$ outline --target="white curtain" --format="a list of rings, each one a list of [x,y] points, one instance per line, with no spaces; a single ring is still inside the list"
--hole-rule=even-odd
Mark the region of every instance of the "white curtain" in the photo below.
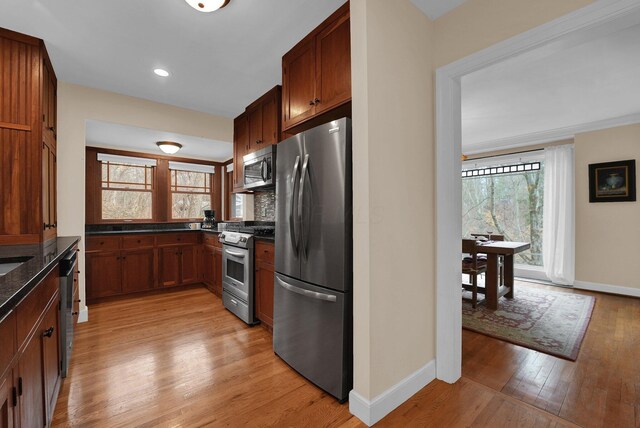
[[[543,262],[546,275],[554,283],[565,285],[573,285],[575,278],[575,209],[574,186],[575,177],[574,170],[574,149],[572,144],[545,148],[545,156],[543,234]]]

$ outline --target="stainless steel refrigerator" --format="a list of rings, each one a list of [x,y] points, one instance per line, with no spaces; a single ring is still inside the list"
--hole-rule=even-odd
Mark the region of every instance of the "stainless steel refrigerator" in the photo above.
[[[276,171],[276,218],[274,306],[274,351],[296,371],[342,402],[347,399],[352,386],[352,196],[351,119],[343,118],[301,133],[279,143]]]

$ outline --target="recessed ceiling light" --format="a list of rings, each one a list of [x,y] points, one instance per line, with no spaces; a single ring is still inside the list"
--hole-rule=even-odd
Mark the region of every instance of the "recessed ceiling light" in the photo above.
[[[202,12],[211,12],[215,11],[224,7],[228,4],[230,0],[186,0],[187,3],[195,9]]]
[[[153,70],[155,74],[161,77],[167,77],[169,76],[169,72],[165,70],[160,68],[157,68]]]
[[[165,153],[170,154],[174,154],[179,151],[182,147],[182,145],[178,143],[174,142],[166,141],[161,141],[156,143],[159,148]]]

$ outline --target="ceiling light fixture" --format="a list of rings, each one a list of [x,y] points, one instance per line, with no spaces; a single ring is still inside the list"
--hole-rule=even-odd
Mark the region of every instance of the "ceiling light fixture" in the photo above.
[[[166,141],[161,141],[156,143],[156,144],[164,153],[169,154],[174,154],[178,152],[182,147],[182,145],[178,143],[174,142]]]
[[[197,10],[201,12],[212,12],[222,8],[226,6],[231,0],[185,0],[190,6]]]
[[[157,68],[153,70],[155,74],[161,77],[167,77],[169,76],[169,72],[165,70],[160,68]]]

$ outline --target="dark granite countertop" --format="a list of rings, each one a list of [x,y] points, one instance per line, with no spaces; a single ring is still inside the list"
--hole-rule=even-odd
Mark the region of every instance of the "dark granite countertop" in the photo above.
[[[193,229],[177,228],[175,229],[165,229],[155,230],[151,229],[139,230],[121,230],[113,231],[115,230],[107,231],[86,231],[84,236],[93,236],[116,235],[145,234],[173,233],[180,232],[201,232],[201,229]]]
[[[22,245],[0,245],[0,258],[31,257],[30,259],[0,278],[0,319],[10,312],[30,291],[52,271],[67,252],[79,241],[81,237],[59,237],[42,244]]]

